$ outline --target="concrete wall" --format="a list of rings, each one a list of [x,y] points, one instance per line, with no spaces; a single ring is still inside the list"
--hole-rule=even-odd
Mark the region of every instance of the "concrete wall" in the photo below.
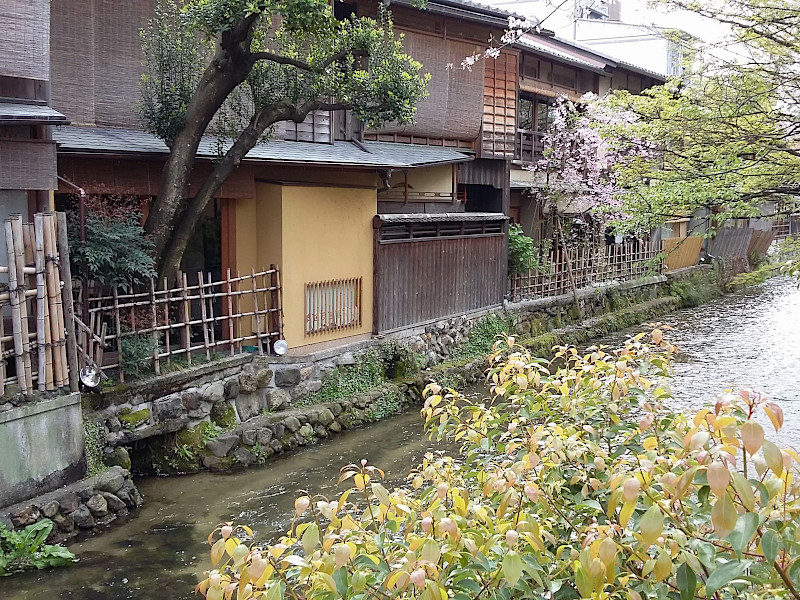
[[[82,478],[86,472],[84,433],[79,393],[67,396],[46,400],[9,409],[0,413],[0,506],[6,506],[52,490]]]

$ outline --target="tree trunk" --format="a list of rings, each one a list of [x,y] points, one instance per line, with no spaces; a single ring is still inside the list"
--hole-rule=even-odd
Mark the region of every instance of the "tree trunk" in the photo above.
[[[154,256],[159,263],[170,239],[175,220],[186,198],[199,144],[209,124],[220,107],[233,90],[245,80],[252,66],[249,50],[252,25],[256,17],[252,16],[240,22],[222,37],[218,50],[206,69],[186,109],[184,125],[170,145],[170,154],[164,167],[158,195],[150,209],[145,226],[146,232],[154,237]]]
[[[159,270],[160,277],[174,278],[179,271],[182,258],[197,222],[210,201],[215,197],[224,183],[246,155],[256,144],[265,130],[278,121],[292,120],[296,122],[302,122],[315,105],[311,104],[299,108],[291,105],[282,104],[269,106],[257,110],[250,122],[234,143],[217,163],[197,194],[189,200],[164,249]]]

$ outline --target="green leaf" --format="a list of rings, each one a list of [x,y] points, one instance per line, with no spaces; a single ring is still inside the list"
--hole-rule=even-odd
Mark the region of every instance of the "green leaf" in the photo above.
[[[319,528],[316,523],[312,523],[304,530],[301,541],[304,551],[309,556],[319,544],[320,539],[319,536]]]
[[[696,553],[701,563],[708,568],[714,568],[715,564],[715,559],[716,549],[711,543],[699,541],[696,544]]]
[[[503,576],[506,580],[511,588],[513,588],[521,576],[523,569],[523,563],[518,553],[512,550],[507,553],[503,560],[502,565]]]
[[[694,570],[685,563],[683,563],[678,568],[676,573],[677,585],[680,591],[680,600],[691,600],[694,596],[697,584],[697,578]]]
[[[745,561],[731,561],[718,567],[710,573],[706,583],[706,597],[710,598],[719,590],[745,571],[753,562],[745,559]]]
[[[759,517],[757,513],[748,512],[738,516],[734,529],[727,537],[737,555],[741,556],[741,554],[748,546],[759,525]]]
[[[774,563],[775,560],[780,549],[781,541],[777,533],[771,529],[765,529],[761,539],[761,545],[766,560],[770,563]]]
[[[658,505],[653,504],[643,515],[639,523],[639,531],[641,535],[641,542],[646,547],[650,546],[662,534],[664,525],[664,517]]]
[[[711,518],[714,529],[720,539],[725,537],[734,530],[737,522],[738,513],[729,494],[725,492],[717,501],[714,505],[711,512]]]

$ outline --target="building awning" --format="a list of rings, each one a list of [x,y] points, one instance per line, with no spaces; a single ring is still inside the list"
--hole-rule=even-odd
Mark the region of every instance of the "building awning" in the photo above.
[[[507,221],[509,217],[502,213],[478,212],[461,212],[459,213],[400,213],[382,214],[376,215],[375,219],[383,223],[434,222],[463,222],[486,221]]]
[[[450,148],[383,142],[358,142],[336,141],[332,144],[274,140],[257,145],[247,155],[244,161],[252,163],[270,163],[365,168],[408,168],[452,164],[472,160],[471,156]],[[53,137],[59,145],[59,153],[123,156],[163,156],[170,152],[162,140],[147,132],[126,129],[68,126],[54,128]],[[213,159],[218,157],[216,142],[213,138],[204,138],[198,149],[198,157]]]
[[[6,102],[0,101],[0,125],[36,125],[51,124],[56,125],[60,124],[64,125],[69,124],[66,116],[46,105],[37,103],[11,102]]]

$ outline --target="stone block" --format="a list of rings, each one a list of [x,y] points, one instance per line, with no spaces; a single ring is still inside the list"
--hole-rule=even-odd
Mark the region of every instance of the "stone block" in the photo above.
[[[189,418],[196,419],[204,419],[210,415],[213,405],[207,402],[201,402],[199,407],[194,410],[189,410],[187,414]]]
[[[278,411],[289,407],[291,403],[290,398],[286,391],[279,388],[266,390],[266,399],[268,408],[273,411]]]
[[[270,443],[273,437],[273,431],[269,428],[262,428],[257,431],[257,435],[256,442],[264,446]]]
[[[120,513],[127,510],[125,503],[117,496],[108,492],[103,492],[102,495],[106,502],[109,510],[114,513]]]
[[[287,429],[291,432],[297,432],[301,426],[300,422],[297,417],[293,416],[288,416],[282,422],[286,429]]]
[[[195,388],[182,392],[181,397],[182,402],[184,407],[189,411],[197,410],[201,405],[203,401],[201,395],[198,390]]]
[[[35,506],[28,506],[11,514],[10,517],[12,524],[17,528],[21,528],[36,523],[41,517],[41,512],[39,508]]]
[[[236,461],[246,467],[254,464],[259,460],[256,456],[245,448],[239,447],[234,451],[233,456]]]
[[[354,365],[356,362],[354,355],[350,352],[346,352],[337,358],[336,361],[337,365],[342,366]]]
[[[204,401],[214,404],[221,402],[225,399],[225,392],[223,384],[220,382],[212,382],[214,383],[207,384],[201,388],[201,393]]]
[[[76,511],[80,506],[80,499],[78,495],[73,492],[68,492],[70,493],[63,494],[58,497],[58,501],[61,507],[63,513],[70,513]]]
[[[87,501],[86,506],[95,518],[100,518],[106,516],[108,513],[108,504],[102,494],[95,494]]]
[[[335,417],[331,410],[327,408],[322,408],[318,413],[318,420],[319,424],[323,426],[327,426],[334,421]]]
[[[239,394],[241,390],[240,382],[238,377],[234,377],[227,379],[224,383],[224,397],[227,399],[231,399],[236,398]]]
[[[329,409],[335,417],[338,417],[341,413],[343,409],[341,405],[337,402],[332,402],[327,405]]]
[[[308,439],[313,438],[314,434],[314,428],[309,424],[305,424],[297,432],[300,437],[307,440]]]
[[[292,398],[295,400],[306,397],[310,394],[319,390],[322,386],[322,382],[319,380],[308,380],[302,382],[293,388],[291,392]]]
[[[176,394],[154,401],[152,407],[153,417],[156,423],[161,423],[177,419],[184,415],[186,410],[182,402],[181,396]]]
[[[261,415],[262,410],[266,405],[265,393],[259,391],[250,393],[241,393],[233,402],[237,412],[240,421],[245,422],[250,419]]]
[[[66,515],[58,514],[53,517],[53,522],[55,523],[58,530],[64,533],[70,533],[74,530],[75,526],[74,520],[71,514]]]
[[[341,432],[342,428],[342,426],[336,421],[335,421],[329,425],[328,428],[329,432],[337,433]]]
[[[267,387],[271,381],[273,377],[273,371],[270,369],[265,367],[257,370],[255,374],[255,383],[257,389],[262,389]]]
[[[75,525],[76,526],[82,529],[92,529],[95,525],[95,520],[87,505],[81,505],[78,509],[71,514],[73,520]]]
[[[239,374],[238,379],[240,387],[240,393],[252,393],[256,391],[257,387],[256,376],[251,366],[248,366]]]
[[[285,432],[285,425],[282,423],[277,423],[270,426],[274,438],[280,439],[284,436]]]
[[[125,483],[125,479],[120,468],[113,468],[101,475],[95,486],[96,490],[108,492],[114,494],[122,488]]]
[[[223,434],[212,440],[206,441],[206,446],[210,452],[211,451],[214,456],[221,457],[225,456],[239,441],[239,437],[235,434]]]
[[[313,432],[315,436],[316,437],[320,438],[324,438],[328,436],[328,432],[326,428],[322,425],[318,425],[314,427]]]
[[[276,370],[275,375],[275,383],[277,387],[289,387],[297,385],[300,381],[300,369],[296,367],[289,367]]]
[[[46,518],[52,519],[59,511],[60,505],[57,500],[51,500],[41,506],[41,514]]]
[[[281,453],[283,450],[283,445],[279,439],[272,439],[269,444],[270,448],[276,453]]]
[[[258,430],[254,429],[249,429],[241,431],[240,435],[241,443],[248,446],[252,446],[256,444],[258,439]]]

